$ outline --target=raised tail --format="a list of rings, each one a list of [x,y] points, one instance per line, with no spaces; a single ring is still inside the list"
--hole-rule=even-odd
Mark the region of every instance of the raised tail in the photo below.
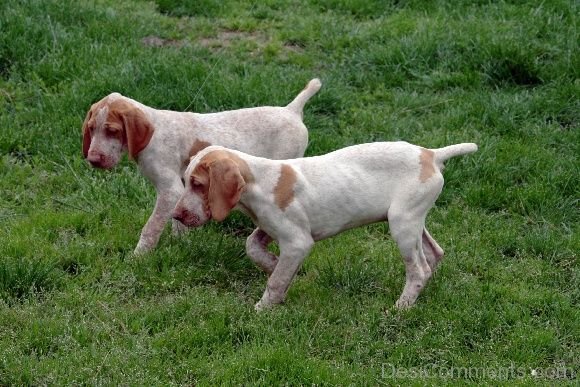
[[[299,93],[295,99],[285,107],[301,116],[302,116],[304,106],[309,99],[318,92],[321,87],[321,81],[317,78],[310,81],[303,90]]]
[[[437,149],[431,149],[435,154],[435,160],[440,167],[442,167],[443,163],[450,158],[457,156],[466,154],[471,153],[477,151],[478,147],[475,143],[463,143],[459,144],[452,145]]]

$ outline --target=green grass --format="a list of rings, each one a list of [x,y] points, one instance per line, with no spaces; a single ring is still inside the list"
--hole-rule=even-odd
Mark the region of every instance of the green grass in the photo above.
[[[580,55],[578,45],[578,5],[570,1],[349,0],[259,1],[20,0],[0,4],[0,385],[86,384],[161,385],[175,384],[292,385],[302,384],[361,385],[500,383],[577,383],[580,354],[579,183],[580,125]],[[126,158],[111,173],[92,169],[81,159],[81,123],[91,103],[115,90],[157,108],[206,112],[251,106],[286,104],[313,77],[321,77],[324,88],[306,106],[304,119],[310,131],[309,156],[361,142],[401,139],[431,148],[459,142],[477,142],[478,153],[449,161],[445,173],[446,187],[427,220],[430,231],[446,251],[446,258],[412,310],[401,312],[391,309],[404,284],[404,267],[385,223],[353,230],[317,244],[292,285],[285,305],[258,315],[252,309],[265,287],[265,278],[244,255],[244,239],[252,230],[251,222],[239,214],[176,239],[166,230],[156,251],[136,259],[130,254],[154,203],[154,191]]]

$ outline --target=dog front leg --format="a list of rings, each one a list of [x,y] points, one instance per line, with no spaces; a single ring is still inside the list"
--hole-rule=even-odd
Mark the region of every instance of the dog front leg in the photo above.
[[[252,234],[247,238],[246,245],[246,251],[251,260],[269,276],[272,274],[278,262],[278,257],[267,250],[267,248],[272,239],[268,234],[259,228],[256,228]]]
[[[178,179],[168,188],[164,188],[158,189],[157,197],[155,207],[145,226],[143,227],[139,241],[134,251],[134,254],[138,255],[149,251],[155,248],[166,223],[171,218],[171,214],[176,204],[183,189],[180,179]]]
[[[268,280],[266,289],[261,299],[255,306],[257,312],[283,302],[286,296],[289,287],[294,277],[305,258],[309,253],[314,243],[310,236],[299,237],[295,235],[294,240],[287,242],[279,241],[281,254],[278,262]]]

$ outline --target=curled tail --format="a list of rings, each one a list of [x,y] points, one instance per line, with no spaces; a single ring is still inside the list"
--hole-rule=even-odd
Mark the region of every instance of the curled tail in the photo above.
[[[321,81],[317,78],[310,81],[303,90],[299,93],[295,99],[285,107],[301,116],[302,116],[303,108],[306,103],[312,96],[316,94],[321,87]]]
[[[435,154],[435,160],[441,169],[445,161],[455,156],[463,155],[477,151],[478,147],[475,143],[462,143],[448,146],[441,148],[432,150]]]

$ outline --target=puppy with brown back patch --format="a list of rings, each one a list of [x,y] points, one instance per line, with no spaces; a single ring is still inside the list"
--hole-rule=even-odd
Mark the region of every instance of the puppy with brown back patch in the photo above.
[[[166,223],[171,217],[171,212],[183,190],[181,178],[191,156],[210,145],[221,145],[255,155],[275,159],[302,157],[307,145],[308,133],[302,119],[304,105],[322,87],[319,79],[312,79],[290,104],[284,107],[260,107],[205,114],[154,109],[115,92],[92,105],[83,124],[83,156],[95,168],[111,169],[116,165],[125,151],[136,161],[142,174],[156,186],[157,198],[153,212],[143,228],[135,253],[145,252],[155,247]],[[183,227],[179,222],[174,222],[173,227],[175,234]]]
[[[253,156],[214,145],[206,148],[193,157],[184,174],[185,189],[173,212],[173,217],[188,226],[199,227],[211,219],[221,222],[233,208],[237,208],[249,215],[258,227],[246,241],[247,254],[268,276],[267,287],[261,299],[255,306],[258,310],[283,302],[292,280],[314,243],[351,228],[381,221],[388,221],[391,233],[402,254],[406,270],[406,284],[395,306],[405,308],[413,304],[443,256],[443,251],[425,228],[425,217],[443,188],[443,162],[452,157],[477,151],[477,145],[470,143],[453,145],[438,149],[427,149],[404,142],[380,142],[352,146],[321,156],[277,161]],[[267,250],[268,244],[275,240],[281,249],[279,258]]]

